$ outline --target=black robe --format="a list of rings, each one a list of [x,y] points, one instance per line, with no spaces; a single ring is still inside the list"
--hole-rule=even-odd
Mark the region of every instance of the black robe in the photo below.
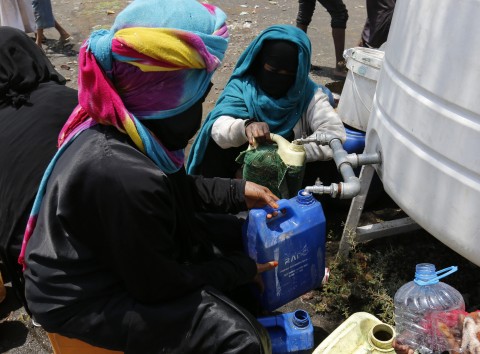
[[[56,151],[57,139],[59,132],[77,103],[77,91],[65,86],[65,80],[53,67],[39,47],[22,31],[8,27],[0,27],[0,256],[3,266],[2,273],[6,280],[11,281],[16,294],[24,304],[23,274],[17,261],[29,214],[44,171]]]
[[[174,175],[166,175],[147,157],[137,150],[129,138],[112,127],[96,126],[81,133],[59,159],[50,177],[36,227],[27,247],[26,295],[32,315],[46,330],[82,339],[92,344],[128,352],[208,353],[268,351],[268,340],[254,319],[219,292],[228,293],[252,280],[256,273],[256,263],[239,250],[241,243],[240,223],[224,221],[232,216],[226,214],[245,210],[244,180],[212,179],[186,175],[183,168]],[[209,213],[199,218],[199,212],[222,213],[217,224]]]

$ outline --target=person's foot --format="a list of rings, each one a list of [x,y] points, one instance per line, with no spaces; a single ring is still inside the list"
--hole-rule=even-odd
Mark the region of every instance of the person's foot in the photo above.
[[[343,60],[338,62],[337,62],[336,66],[333,72],[334,77],[338,79],[345,79],[347,74],[348,70],[346,66],[346,62]]]
[[[298,28],[302,30],[306,33],[307,33],[308,27],[307,25],[297,23],[296,27],[297,25],[297,29]]]
[[[35,34],[35,40],[36,44],[40,47],[41,47],[43,46],[41,45],[46,43],[46,37],[44,36],[37,36],[37,34]]]
[[[73,38],[69,33],[65,33],[61,35],[59,39],[59,43],[63,45],[73,40]]]

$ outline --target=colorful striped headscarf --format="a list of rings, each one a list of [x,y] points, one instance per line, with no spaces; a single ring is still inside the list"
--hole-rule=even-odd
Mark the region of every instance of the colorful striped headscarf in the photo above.
[[[203,96],[214,72],[223,59],[228,43],[228,31],[225,21],[227,16],[219,8],[193,0],[135,0],[118,15],[111,29],[94,32],[81,48],[79,56],[79,104],[68,119],[59,136],[58,143],[59,149],[49,165],[41,182],[26,229],[19,262],[25,266],[24,259],[26,245],[33,232],[48,179],[59,157],[78,134],[96,124],[111,125],[129,136],[139,150],[152,159],[161,170],[168,174],[178,171],[184,164],[184,150],[170,151],[140,122],[144,120],[169,118],[187,110]]]

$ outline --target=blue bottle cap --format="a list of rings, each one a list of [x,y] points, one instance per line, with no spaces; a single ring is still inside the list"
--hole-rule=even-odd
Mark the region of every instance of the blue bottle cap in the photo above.
[[[296,199],[296,201],[300,204],[305,205],[309,205],[314,203],[315,202],[315,198],[313,197],[312,193],[308,192],[303,189],[300,189],[298,193]]]

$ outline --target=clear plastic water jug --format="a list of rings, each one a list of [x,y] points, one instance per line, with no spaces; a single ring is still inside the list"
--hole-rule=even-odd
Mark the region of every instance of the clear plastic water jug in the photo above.
[[[274,270],[262,273],[262,278],[265,288],[260,298],[261,304],[265,310],[272,311],[311,290],[320,286],[325,272],[325,217],[321,205],[310,193],[300,190],[295,198],[287,199],[282,199],[278,201],[281,212],[275,217],[267,220],[267,214],[273,210],[269,208],[251,209],[243,230],[243,237],[245,248],[250,257],[258,263],[265,263],[271,261],[278,261],[278,265]]]
[[[279,315],[258,318],[258,321],[267,329],[272,345],[272,354],[295,353],[297,354],[310,352],[310,349],[314,346],[313,326],[307,312],[303,310],[296,310],[296,311]]]
[[[465,308],[464,299],[458,291],[449,285],[438,280],[458,270],[453,266],[437,272],[433,264],[423,263],[416,265],[415,279],[402,286],[396,293],[394,298],[396,331],[397,335],[396,339],[398,343],[406,345],[422,354],[439,353],[452,350],[454,346],[452,340],[461,341],[461,335],[457,329],[456,313],[463,313]]]

